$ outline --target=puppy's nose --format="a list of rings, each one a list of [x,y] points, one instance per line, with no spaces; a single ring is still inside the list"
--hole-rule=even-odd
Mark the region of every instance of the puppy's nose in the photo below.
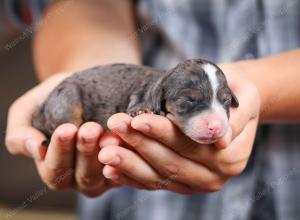
[[[209,133],[215,136],[217,136],[221,134],[223,130],[224,126],[222,122],[218,120],[216,120],[208,122],[207,126]]]

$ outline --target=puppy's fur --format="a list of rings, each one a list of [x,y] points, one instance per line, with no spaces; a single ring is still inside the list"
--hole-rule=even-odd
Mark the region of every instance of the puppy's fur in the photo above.
[[[166,116],[176,124],[187,136],[200,143],[212,143],[225,134],[228,122],[230,106],[238,107],[238,101],[229,88],[225,77],[221,70],[214,64],[209,61],[198,59],[184,61],[171,70],[163,71],[148,67],[128,64],[116,64],[99,66],[76,73],[66,79],[55,88],[40,108],[36,112],[33,119],[33,125],[44,133],[49,139],[57,126],[61,124],[69,122],[79,126],[83,123],[89,121],[94,121],[100,123],[105,129],[107,119],[113,114],[119,112],[126,112],[132,116],[147,112]]]

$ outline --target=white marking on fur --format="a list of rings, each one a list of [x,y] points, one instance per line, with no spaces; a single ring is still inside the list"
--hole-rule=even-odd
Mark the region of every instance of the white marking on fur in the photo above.
[[[212,86],[213,94],[211,106],[211,110],[216,113],[220,115],[224,120],[224,124],[227,120],[227,115],[223,105],[217,100],[217,93],[219,85],[218,79],[216,74],[217,70],[217,68],[211,64],[209,63],[202,65],[202,67],[207,75],[209,79],[211,86]]]
[[[209,63],[202,65],[202,67],[207,75],[208,75],[209,80],[211,84],[213,91],[213,98],[216,98],[216,92],[219,84],[217,78],[216,74],[217,70],[217,68],[211,64]]]

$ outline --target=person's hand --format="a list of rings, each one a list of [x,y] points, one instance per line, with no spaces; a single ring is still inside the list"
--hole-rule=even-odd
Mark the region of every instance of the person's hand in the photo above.
[[[122,145],[105,145],[101,150],[99,154],[99,161],[106,165],[103,170],[104,176],[119,184],[125,184],[131,186],[136,187],[136,182],[140,183],[140,188],[151,189],[165,189],[181,193],[191,193],[217,191],[221,189],[228,178],[238,175],[244,170],[251,152],[257,127],[260,107],[260,97],[256,88],[253,84],[241,76],[233,65],[225,65],[221,67],[226,74],[230,87],[236,95],[240,103],[238,108],[230,110],[230,127],[224,139],[217,144],[204,146],[192,141],[187,137],[173,124],[167,118],[157,115],[145,114],[132,118],[126,114],[122,113],[116,114],[111,117],[108,122],[108,126],[112,131],[123,139],[130,147]],[[119,172],[119,176],[111,174]],[[219,148],[215,145],[223,145]]]
[[[61,190],[74,187],[83,193],[89,196],[97,196],[112,186],[101,174],[102,167],[97,158],[99,151],[99,140],[101,135],[101,144],[120,144],[119,139],[113,135],[108,133],[103,136],[103,129],[99,124],[92,122],[88,122],[84,124],[79,128],[72,124],[63,124],[56,129],[51,139],[48,149],[40,144],[46,139],[42,133],[33,127],[31,122],[33,114],[36,109],[46,98],[51,91],[65,78],[71,74],[65,73],[61,74],[56,74],[42,83],[32,89],[16,100],[11,106],[9,110],[6,138],[6,146],[10,153],[14,155],[23,155],[33,158],[36,164],[39,174],[48,187],[54,190]]]

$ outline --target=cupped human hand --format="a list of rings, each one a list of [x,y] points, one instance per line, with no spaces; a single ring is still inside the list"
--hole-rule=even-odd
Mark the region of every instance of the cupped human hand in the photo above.
[[[239,72],[240,68],[234,66],[234,64],[221,65],[221,68],[225,73],[230,87],[237,97],[239,101],[239,107],[230,109],[229,128],[226,135],[217,143],[210,145],[202,145],[193,141],[187,137],[170,121],[165,117],[149,114],[143,114],[133,118],[123,113],[116,114],[111,117],[108,122],[108,127],[125,142],[131,147],[129,148],[122,145],[105,145],[101,150],[99,154],[99,161],[105,165],[103,172],[105,176],[118,184],[124,184],[131,186],[137,185],[131,181],[140,183],[141,188],[150,189],[165,189],[180,193],[193,193],[217,191],[221,189],[229,178],[240,174],[246,166],[251,153],[255,137],[258,122],[260,107],[260,96],[256,87],[253,83],[249,81]],[[109,175],[111,173],[119,171],[120,175]]]
[[[121,144],[120,139],[111,133],[105,133],[100,125],[94,122],[87,122],[78,128],[72,124],[64,124],[59,126],[52,135],[48,149],[41,144],[45,138],[44,134],[32,126],[32,118],[35,111],[41,104],[52,90],[64,79],[70,75],[70,73],[61,73],[54,75],[27,92],[15,101],[9,109],[5,142],[9,152],[14,155],[23,155],[34,159],[39,174],[44,183],[50,188],[54,190],[61,190],[74,188],[88,196],[96,196],[116,185],[104,178],[101,172],[103,167],[97,158],[100,149],[98,144]]]

